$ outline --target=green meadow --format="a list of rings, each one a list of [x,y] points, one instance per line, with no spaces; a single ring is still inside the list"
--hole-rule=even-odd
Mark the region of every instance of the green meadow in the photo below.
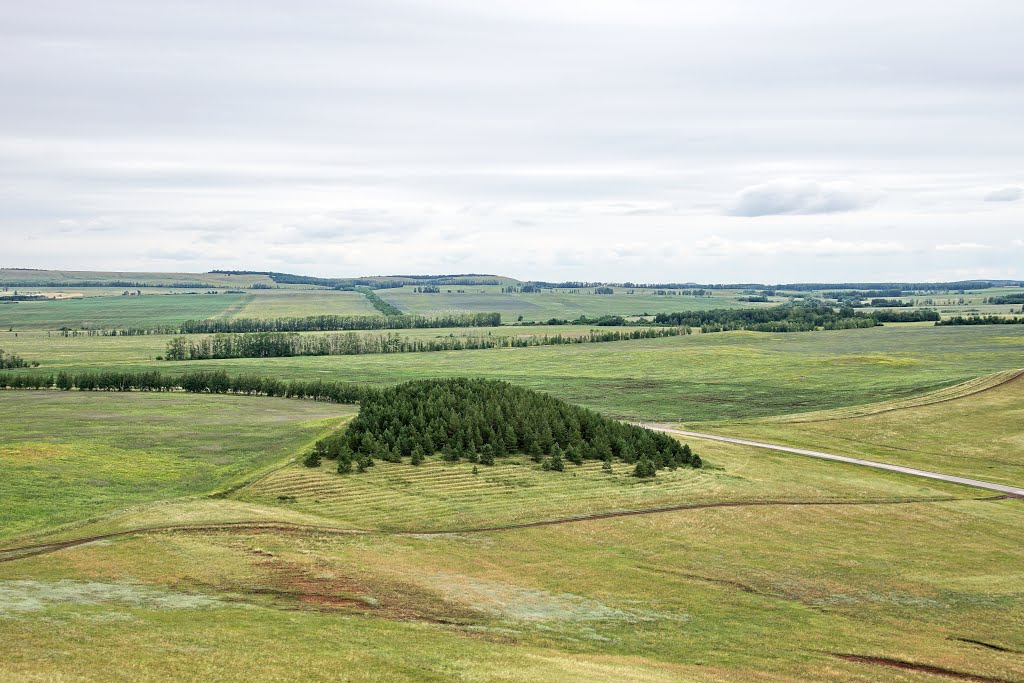
[[[637,479],[627,463],[588,461],[551,472],[524,455],[503,457],[492,467],[428,455],[422,465],[378,461],[364,473],[339,474],[332,459],[310,468],[300,462],[316,440],[344,428],[360,407],[254,396],[0,390],[0,680],[51,681],[554,681],[705,682],[1024,681],[1024,502],[982,490],[847,464],[702,439],[688,440],[705,464]],[[0,315],[18,315],[0,329],[0,347],[41,365],[21,372],[208,369],[292,379],[351,381],[383,386],[414,379],[465,376],[501,379],[618,417],[786,444],[1024,486],[1024,377],[1024,326],[942,327],[920,324],[788,334],[732,332],[565,346],[379,355],[159,362],[170,336],[62,337],[47,331],[64,325],[131,326],[198,317],[369,313],[366,297],[354,292],[289,287],[230,295],[143,294],[0,306]],[[406,286],[377,293],[409,313],[501,310],[506,321],[652,312],[661,298],[675,311],[704,299],[636,294],[502,294],[499,287],[452,286],[465,292],[421,294]],[[580,334],[587,326],[504,326],[497,328],[399,331],[403,336]],[[714,292],[713,305],[741,305],[732,293]]]
[[[430,377],[471,376],[508,380],[622,418],[683,423],[741,419],[842,407],[912,396],[1000,370],[1024,367],[1024,326],[936,327],[926,324],[892,324],[877,328],[789,334],[731,332],[658,339],[561,346],[383,355],[241,359],[172,362],[152,360],[166,349],[166,340],[153,337],[90,338],[15,338],[9,333],[0,333],[0,345],[41,363],[43,370],[109,368],[176,372],[198,368],[257,374],[286,379],[324,379],[385,384]],[[511,329],[544,333],[547,327]]]
[[[350,407],[284,400],[247,400],[243,397],[131,394],[98,396],[85,393],[27,392],[0,392],[0,414],[3,424],[0,463],[5,475],[0,479],[0,536],[10,536],[117,511],[129,505],[182,496],[202,494],[243,479],[264,467],[292,455],[339,424],[339,420],[354,413]]]

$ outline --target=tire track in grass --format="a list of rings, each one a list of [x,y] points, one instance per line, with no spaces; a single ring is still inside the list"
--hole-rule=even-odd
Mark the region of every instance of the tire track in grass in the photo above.
[[[1013,496],[1000,495],[978,498],[938,497],[910,499],[789,501],[747,501],[694,503],[645,509],[613,511],[529,522],[483,527],[417,531],[409,530],[394,531],[348,528],[268,520],[149,526],[38,544],[0,549],[0,563],[36,556],[99,541],[153,533],[201,533],[233,531],[321,534],[347,536],[438,536],[497,532],[673,512],[717,508],[771,506],[854,506],[922,504],[963,501],[993,501],[1009,499]]]

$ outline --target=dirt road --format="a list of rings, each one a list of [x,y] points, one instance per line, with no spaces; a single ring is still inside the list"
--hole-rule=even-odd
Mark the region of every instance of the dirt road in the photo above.
[[[645,424],[641,426],[654,430],[694,438],[706,439],[796,454],[876,468],[931,479],[986,489],[1024,498],[1024,488],[988,482],[918,469],[810,450],[760,442],[725,436],[675,429],[665,425]]]

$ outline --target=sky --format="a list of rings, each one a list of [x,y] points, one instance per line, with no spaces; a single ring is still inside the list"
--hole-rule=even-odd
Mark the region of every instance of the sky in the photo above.
[[[264,0],[37,0],[0,3],[0,267],[195,272],[217,268],[270,270],[325,276],[390,274],[495,273],[524,279],[657,282],[910,281],[1024,277],[1024,4],[1016,0],[720,0],[698,3],[673,0],[293,0],[287,3]]]

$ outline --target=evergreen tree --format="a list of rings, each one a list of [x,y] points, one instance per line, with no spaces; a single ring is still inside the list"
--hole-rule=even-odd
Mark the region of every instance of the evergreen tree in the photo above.
[[[656,476],[656,469],[652,460],[645,456],[637,460],[633,473],[633,477],[644,478],[650,478]]]

